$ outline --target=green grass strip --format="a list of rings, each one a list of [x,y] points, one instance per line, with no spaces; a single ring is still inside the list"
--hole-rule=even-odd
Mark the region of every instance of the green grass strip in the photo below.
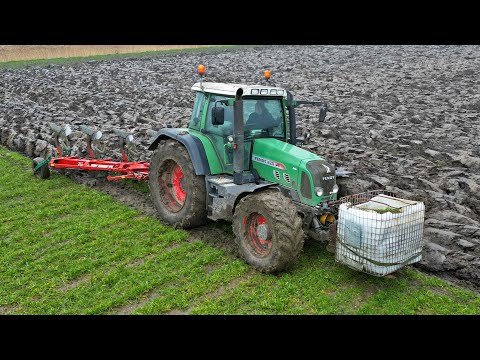
[[[75,183],[69,178],[52,173],[51,179],[42,180],[32,176],[31,159],[0,147],[0,314],[113,314],[122,313],[145,314],[180,313],[203,314],[480,314],[480,297],[477,293],[454,286],[441,279],[423,274],[411,267],[404,268],[395,278],[378,278],[354,271],[334,262],[334,257],[319,244],[307,242],[298,264],[290,271],[277,275],[260,274],[238,259],[233,259],[222,251],[199,241],[190,241],[188,231],[176,229],[119,202],[108,195]]]

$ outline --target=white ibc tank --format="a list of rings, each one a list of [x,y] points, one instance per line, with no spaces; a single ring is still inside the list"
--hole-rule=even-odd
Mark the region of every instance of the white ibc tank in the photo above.
[[[406,265],[420,261],[423,244],[423,231],[425,207],[423,203],[380,194],[360,203],[357,198],[349,202],[342,203],[339,208],[336,248],[336,261],[346,265],[354,269],[378,276],[383,276],[393,272]]]

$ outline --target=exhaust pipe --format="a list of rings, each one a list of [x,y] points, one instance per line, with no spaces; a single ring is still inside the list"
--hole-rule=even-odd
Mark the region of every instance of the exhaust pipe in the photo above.
[[[234,182],[237,186],[243,184],[244,153],[244,132],[243,109],[243,99],[242,101],[243,89],[239,87],[236,92],[235,100],[234,105],[234,131],[233,135],[234,143],[233,150],[233,172]]]
[[[295,110],[293,104],[293,96],[291,92],[287,90],[287,107],[289,114],[289,140],[288,142],[293,145],[296,145],[296,125]]]

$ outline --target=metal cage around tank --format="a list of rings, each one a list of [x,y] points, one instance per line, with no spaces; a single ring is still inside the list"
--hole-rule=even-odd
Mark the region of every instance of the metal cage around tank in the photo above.
[[[423,202],[402,198],[397,193],[381,190],[376,190],[352,195],[341,198],[337,203],[338,207],[338,219],[335,249],[335,260],[354,269],[376,276],[385,276],[407,265],[412,264],[421,260],[423,244],[423,232],[425,208]]]

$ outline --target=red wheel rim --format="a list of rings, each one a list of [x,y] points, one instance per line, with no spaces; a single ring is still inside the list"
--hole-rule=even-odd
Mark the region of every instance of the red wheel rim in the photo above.
[[[262,215],[258,213],[252,213],[244,218],[245,233],[248,242],[251,247],[256,255],[260,257],[265,257],[270,253],[273,243],[269,229],[267,219]]]
[[[186,193],[184,185],[184,174],[180,166],[177,164],[173,170],[172,175],[173,194],[174,194],[177,199],[179,203],[184,204],[186,197]]]
[[[185,181],[186,181],[183,170],[177,162],[169,158],[160,165],[158,175],[158,183],[160,186],[160,199],[169,212],[176,213],[180,211],[185,205],[187,194]]]

